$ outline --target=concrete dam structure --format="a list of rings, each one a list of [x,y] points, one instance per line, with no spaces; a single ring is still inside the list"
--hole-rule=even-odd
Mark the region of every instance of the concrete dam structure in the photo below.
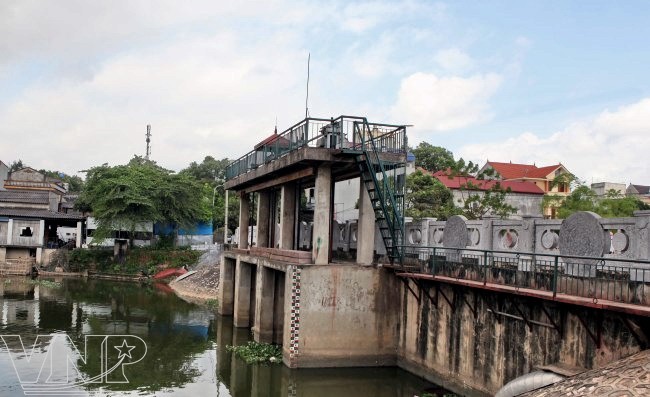
[[[336,119],[306,119],[279,134],[272,135],[228,167],[226,189],[240,197],[239,226],[256,226],[256,238],[251,242],[250,227],[239,227],[238,245],[222,253],[219,298],[221,315],[232,316],[235,327],[251,328],[256,340],[283,345],[283,363],[290,367],[398,366],[463,395],[492,396],[507,382],[539,369],[567,375],[599,367],[647,348],[650,331],[650,212],[637,212],[633,218],[603,219],[592,213],[578,213],[563,221],[529,218],[516,220],[486,219],[471,222],[457,215],[442,223],[431,219],[409,222],[403,217],[406,143],[406,126],[371,123],[366,118],[343,116]],[[335,183],[360,177],[358,222],[337,223],[332,215]],[[314,188],[314,209],[305,207],[303,191]]]

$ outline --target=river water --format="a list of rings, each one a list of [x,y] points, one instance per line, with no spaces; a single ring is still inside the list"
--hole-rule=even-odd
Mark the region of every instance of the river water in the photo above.
[[[250,338],[250,330],[234,328],[229,318],[221,318],[211,310],[181,300],[164,285],[150,285],[98,280],[64,279],[36,282],[23,278],[0,279],[1,305],[2,311],[0,337],[0,396],[46,395],[119,396],[125,395],[152,396],[288,397],[295,396],[322,397],[385,397],[442,396],[444,392],[428,382],[396,368],[326,369],[289,369],[282,365],[248,365],[227,350],[225,346],[245,344]]]

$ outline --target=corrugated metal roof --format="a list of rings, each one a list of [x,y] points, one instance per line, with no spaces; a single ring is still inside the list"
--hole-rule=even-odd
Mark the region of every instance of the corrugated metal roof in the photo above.
[[[638,185],[632,184],[632,185],[638,193],[643,195],[650,194],[650,186]]]
[[[48,192],[44,191],[17,191],[7,190],[5,191],[0,191],[0,202],[10,202],[25,203],[48,204],[49,202],[49,196]]]
[[[84,217],[77,215],[69,214],[51,211],[47,210],[29,209],[0,208],[0,217],[10,217],[46,219],[80,220]]]

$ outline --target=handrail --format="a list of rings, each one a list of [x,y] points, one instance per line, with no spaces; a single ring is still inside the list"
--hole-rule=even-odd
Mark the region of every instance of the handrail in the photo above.
[[[489,283],[492,287],[500,285],[513,287],[517,290],[522,288],[550,293],[554,300],[559,294],[592,299],[595,304],[599,300],[604,300],[636,305],[650,306],[650,296],[647,288],[650,288],[650,260],[599,256],[599,257],[537,252],[517,252],[501,250],[490,250],[462,247],[443,247],[402,245],[405,258],[401,266],[395,268],[406,273],[424,274],[445,279],[466,280],[485,285]]]
[[[282,156],[292,151],[306,146],[345,149],[348,141],[348,136],[353,133],[353,124],[363,120],[368,126],[369,124],[365,117],[353,116],[341,116],[331,119],[307,117],[278,134],[276,138],[233,161],[226,168],[226,180],[232,179],[247,172]],[[377,123],[372,123],[373,127],[393,130],[383,132],[381,136],[382,139],[402,133],[405,127],[397,125]]]
[[[585,256],[569,255],[558,253],[525,252],[517,251],[511,251],[499,250],[456,247],[430,246],[400,245],[404,248],[421,249],[444,250],[456,250],[493,253],[514,255],[519,256],[545,256],[554,257],[556,256],[565,259],[598,260],[596,261],[612,261],[630,263],[650,264],[650,260],[624,258],[606,257],[597,257]]]

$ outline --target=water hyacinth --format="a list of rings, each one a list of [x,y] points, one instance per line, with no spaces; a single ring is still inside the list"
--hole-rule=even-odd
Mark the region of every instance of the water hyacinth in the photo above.
[[[277,345],[257,342],[253,341],[250,341],[244,345],[236,346],[226,346],[227,350],[233,352],[238,357],[244,360],[247,364],[264,363],[280,363],[282,360],[282,352],[281,347]]]

